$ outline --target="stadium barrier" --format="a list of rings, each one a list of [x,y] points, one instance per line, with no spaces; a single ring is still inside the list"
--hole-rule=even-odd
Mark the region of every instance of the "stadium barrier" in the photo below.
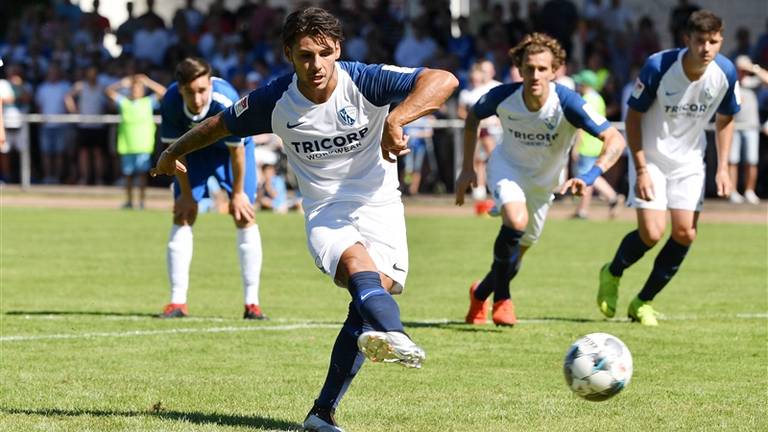
[[[112,127],[109,136],[109,141],[110,148],[115,148],[116,135],[113,127],[120,122],[120,116],[116,114],[88,115],[80,114],[23,114],[22,139],[27,141],[22,143],[20,155],[20,181],[22,189],[28,189],[31,184],[31,174],[30,137],[28,130],[30,124],[57,123],[76,125],[81,124],[103,124]],[[434,119],[429,121],[428,125],[435,129],[450,129],[452,133],[452,140],[454,149],[455,171],[455,177],[460,172],[463,155],[463,133],[464,121],[459,119]],[[612,125],[621,131],[625,130],[624,122],[613,122]],[[742,130],[749,129],[749,125],[742,123],[735,124],[736,130]],[[158,115],[154,115],[155,124],[160,124],[162,118]],[[714,130],[714,123],[709,123],[706,130]],[[429,148],[429,153],[434,154],[433,150]]]

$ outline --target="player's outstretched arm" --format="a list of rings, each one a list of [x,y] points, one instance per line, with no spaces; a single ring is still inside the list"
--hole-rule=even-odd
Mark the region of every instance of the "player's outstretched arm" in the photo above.
[[[188,131],[161,153],[156,165],[150,172],[153,177],[159,174],[166,175],[175,175],[177,171],[186,172],[186,169],[182,163],[178,161],[180,157],[199,149],[207,146],[231,134],[227,128],[222,118],[222,112],[216,115],[207,119]]]
[[[419,74],[410,93],[387,117],[381,143],[383,153],[386,160],[394,162],[389,153],[399,156],[408,153],[407,144],[407,137],[403,133],[402,126],[439,109],[447,99],[451,96],[458,86],[458,81],[452,73],[442,70],[425,68]]]
[[[460,206],[464,204],[464,196],[467,189],[471,186],[476,187],[477,178],[474,168],[474,154],[477,141],[479,124],[480,120],[474,112],[470,109],[465,120],[463,154],[462,169],[456,181],[455,194],[455,203]]]
[[[728,157],[732,140],[735,124],[733,115],[724,115],[718,113],[715,120],[716,134],[716,143],[718,158],[716,177],[717,194],[722,197],[730,195],[732,185],[730,179],[729,172]]]

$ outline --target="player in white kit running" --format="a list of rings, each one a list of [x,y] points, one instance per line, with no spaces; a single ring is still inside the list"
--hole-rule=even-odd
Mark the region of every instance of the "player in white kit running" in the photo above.
[[[398,307],[391,295],[403,291],[408,269],[408,256],[403,208],[398,187],[396,157],[409,152],[402,126],[439,108],[456,89],[458,82],[450,72],[420,68],[416,69],[339,61],[342,33],[339,19],[322,9],[311,7],[290,14],[286,19],[282,34],[284,53],[296,71],[252,92],[223,113],[205,121],[180,138],[161,155],[154,173],[169,174],[185,169],[177,158],[227,135],[245,136],[273,132],[281,137],[290,165],[297,177],[305,208],[306,230],[309,249],[318,268],[333,278],[338,285],[348,288],[352,297],[347,318],[335,342],[325,383],[303,425],[307,431],[341,431],[333,417],[335,409],[366,357],[373,361],[391,362],[418,369],[425,357],[424,351],[405,334]],[[390,113],[390,103],[401,101]]]
[[[472,324],[485,324],[488,307],[487,300],[492,293],[494,297],[492,320],[496,325],[513,326],[517,321],[509,285],[519,270],[523,254],[539,239],[555,189],[562,193],[570,189],[574,194],[580,194],[617,161],[625,147],[624,136],[601,115],[594,111],[578,93],[554,82],[555,72],[565,60],[565,53],[557,41],[548,35],[534,33],[525,37],[510,53],[523,78],[523,82],[497,86],[480,98],[467,117],[464,135],[464,151],[463,168],[456,185],[456,203],[462,206],[466,189],[471,185],[475,185],[477,177],[472,163],[480,120],[494,115],[498,116],[504,129],[502,142],[493,151],[488,162],[488,183],[502,218],[502,224],[493,248],[493,262],[490,270],[482,281],[473,283],[470,288],[470,306],[465,321]],[[582,129],[603,141],[602,153],[588,172],[568,180],[558,187],[559,178],[568,160],[568,156],[578,129]]]
[[[628,317],[650,327],[657,325],[656,312],[650,303],[676,273],[697,233],[697,222],[704,198],[705,170],[704,158],[706,143],[702,134],[709,120],[715,116],[718,163],[715,178],[718,196],[728,196],[731,188],[728,170],[728,156],[734,128],[733,116],[740,108],[738,81],[734,65],[719,53],[723,39],[723,21],[710,11],[702,10],[691,14],[686,29],[686,47],[659,52],[649,57],[641,71],[629,100],[626,124],[628,142],[631,152],[629,205],[636,208],[638,228],[624,237],[612,261],[601,268],[597,303],[602,313],[609,318],[615,316],[619,282],[624,270],[637,261],[665,235],[667,209],[671,215],[672,234],[657,257],[648,280],[628,308]]]

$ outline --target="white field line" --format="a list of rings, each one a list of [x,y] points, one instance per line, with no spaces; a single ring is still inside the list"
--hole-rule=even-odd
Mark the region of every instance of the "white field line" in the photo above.
[[[208,333],[227,333],[257,331],[288,331],[300,329],[315,328],[339,328],[340,324],[306,323],[299,324],[270,326],[241,326],[202,328],[184,328],[160,330],[139,330],[116,332],[100,332],[72,333],[23,336],[25,335],[7,336],[0,336],[0,342],[8,342],[42,340],[67,339],[81,339],[144,336],[171,334]]]
[[[137,330],[114,332],[97,332],[27,335],[20,335],[0,336],[0,342],[13,342],[43,340],[80,339],[145,336],[182,334],[229,333],[259,331],[291,331],[301,329],[339,329],[342,323],[327,323],[303,321],[275,320],[272,322],[283,322],[291,324],[273,325],[213,327],[205,328],[182,328],[158,330]],[[689,321],[704,320],[716,318],[723,319],[768,319],[768,313],[737,313],[732,315],[700,316],[687,315],[681,316],[661,316],[662,320],[673,321]],[[421,325],[461,324],[460,320],[436,319],[434,320],[406,321],[410,324]],[[549,324],[555,322],[569,321],[566,319],[555,319],[519,319],[518,322],[522,324]],[[47,315],[36,316],[28,315],[26,319],[37,318],[46,320]],[[628,321],[627,317],[605,321],[609,322],[619,322]],[[215,318],[210,321],[223,321],[224,319]],[[206,321],[206,318],[198,318],[197,321]],[[57,316],[51,315],[51,317],[60,318]],[[191,317],[184,320],[193,320]],[[589,322],[601,322],[599,321],[585,321]]]

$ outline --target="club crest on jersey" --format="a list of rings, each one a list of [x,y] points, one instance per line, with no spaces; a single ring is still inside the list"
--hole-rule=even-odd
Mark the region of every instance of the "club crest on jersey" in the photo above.
[[[544,119],[543,118],[543,122],[549,131],[554,130],[557,125],[557,117],[553,115]]]
[[[706,102],[710,102],[715,96],[715,91],[711,88],[707,87],[704,91],[704,98]]]
[[[341,109],[337,112],[337,116],[339,120],[343,125],[350,126],[354,125],[357,115],[357,109],[352,106],[346,106]]]
[[[639,78],[637,78],[635,82],[635,84],[633,88],[632,95],[635,99],[639,98],[643,92],[645,88],[644,84],[643,84]]]

